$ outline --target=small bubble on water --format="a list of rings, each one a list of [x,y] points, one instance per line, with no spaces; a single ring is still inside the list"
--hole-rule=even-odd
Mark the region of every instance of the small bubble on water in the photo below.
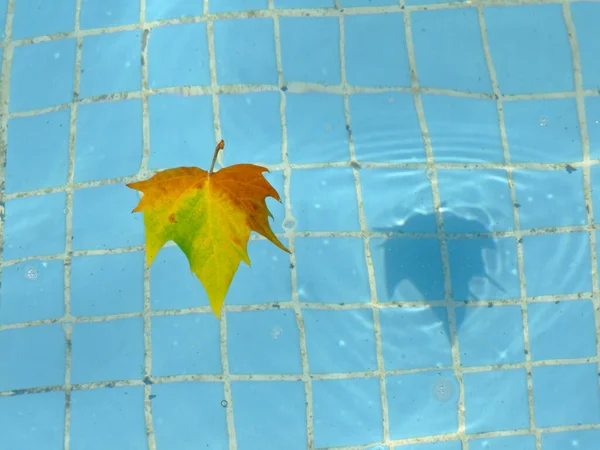
[[[281,336],[282,330],[282,328],[280,327],[274,327],[271,332],[271,336],[273,339],[277,339]]]
[[[228,406],[228,402],[226,400],[222,400],[221,402],[221,406],[224,407],[224,408]]]
[[[294,228],[296,224],[295,219],[292,218],[284,220],[283,224],[283,228],[290,229]]]
[[[73,327],[73,322],[71,322],[67,321],[62,324],[63,329],[66,331],[68,331],[72,329]]]
[[[29,280],[36,280],[38,277],[39,273],[36,267],[32,266],[28,266],[25,272],[25,278]]]
[[[433,176],[433,172],[432,170],[428,170],[426,173],[427,178],[432,178]]]
[[[68,214],[69,210],[68,208],[64,208],[63,210],[63,214],[66,214],[64,215]]]
[[[433,388],[433,393],[436,398],[441,401],[447,401],[453,396],[454,392],[454,388],[448,379],[442,378],[435,381]]]
[[[546,117],[542,116],[540,119],[540,126],[545,127],[548,125],[548,119]]]

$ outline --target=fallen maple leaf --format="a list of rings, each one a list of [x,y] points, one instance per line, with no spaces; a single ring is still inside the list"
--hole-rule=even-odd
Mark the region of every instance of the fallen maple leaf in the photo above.
[[[273,217],[267,207],[265,198],[270,197],[280,201],[278,193],[261,174],[269,169],[251,164],[238,164],[213,172],[218,152],[224,148],[224,141],[220,141],[215,150],[211,166],[208,172],[196,167],[182,167],[161,171],[147,180],[126,185],[145,194],[132,212],[143,212],[146,235],[146,260],[149,267],[159,250],[170,240],[174,241],[186,255],[192,270],[205,288],[213,312],[219,319],[226,294],[241,261],[251,266],[246,247],[252,230],[257,232],[283,250],[289,253],[288,249],[278,240],[269,225],[269,217]]]

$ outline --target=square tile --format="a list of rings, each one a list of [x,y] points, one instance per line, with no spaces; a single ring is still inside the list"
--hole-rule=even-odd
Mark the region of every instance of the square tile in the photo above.
[[[456,433],[458,429],[458,406],[459,386],[452,371],[442,370],[387,376],[386,379],[389,415],[390,439],[398,439],[415,438],[423,436]]]
[[[224,94],[219,96],[219,109],[221,130],[226,142],[226,146],[223,152],[223,162],[227,165],[243,163],[249,163],[262,165],[273,164],[280,164],[282,160],[282,128],[280,110],[280,92],[251,92],[244,94]]]
[[[524,100],[504,102],[503,106],[507,138],[510,150],[511,161],[519,163],[553,163],[582,161],[582,156],[580,132],[575,98],[559,99]]]
[[[53,107],[73,101],[76,43],[76,39],[61,39],[28,45],[24,45],[15,47],[11,66],[10,97],[9,112],[18,112]]]
[[[410,13],[411,24],[418,77],[420,86],[433,88],[448,89],[470,92],[492,92],[492,87],[483,49],[483,44],[477,10],[470,8],[457,8],[426,11],[416,11]]]
[[[206,23],[181,23],[174,25],[169,25],[152,28],[149,35],[148,44],[148,78],[150,88],[160,88],[176,86],[198,85],[209,86],[211,82],[210,77]]]
[[[373,313],[371,309],[329,310],[320,310],[304,309],[302,313],[306,332],[306,340],[309,368],[310,373],[341,373],[374,371],[378,370],[373,319]]]
[[[66,197],[64,192],[19,198],[7,200],[5,206],[4,242],[3,255],[4,260],[8,260],[31,256],[42,256],[63,253],[65,249],[66,233],[65,215]]]
[[[590,168],[590,174],[591,194],[593,206],[594,215],[594,219],[593,219],[595,223],[600,223],[600,165],[592,165]]]
[[[548,5],[523,5],[504,7],[484,7],[484,14],[490,50],[497,76],[500,91],[504,94],[528,94],[572,91],[574,87],[573,70],[571,51],[561,5],[552,4]]]
[[[352,170],[348,168],[317,168],[319,169],[293,170],[291,175],[290,192],[292,210],[297,224],[296,231],[360,231],[360,225],[358,219],[358,207],[355,182]],[[335,186],[335,192],[332,192],[331,186]],[[340,205],[344,205],[344,209],[340,209]]]
[[[563,450],[567,448],[574,447],[580,450],[595,450],[600,439],[600,429],[590,429],[588,430],[572,430],[560,432],[548,433],[543,433],[541,436],[542,445],[544,450]]]
[[[0,372],[0,391],[16,390],[48,386],[63,386],[65,379],[66,344],[64,333],[59,324],[51,324],[4,330],[0,332],[0,359],[6,369]]]
[[[363,239],[351,237],[318,238],[314,237],[299,237],[294,240],[295,248],[298,297],[303,302],[328,303],[369,303],[371,298]]]
[[[152,386],[152,410],[155,436],[158,448],[174,447],[180,449],[206,448],[217,450],[228,450],[229,444],[226,416],[226,409],[220,405],[224,397],[224,388],[222,383],[189,382],[156,384]]]
[[[406,370],[446,366],[452,366],[452,358],[447,310],[445,307],[392,307],[379,309],[383,357],[386,370]]]
[[[73,329],[72,338],[72,353],[71,382],[77,384],[104,381],[115,381],[141,378],[144,374],[144,338],[143,319],[139,317],[125,319],[113,320],[101,322],[76,323]]]
[[[470,439],[469,442],[469,448],[472,450],[536,450],[536,441],[535,436],[528,434],[527,435],[509,436],[504,436],[488,438]]]
[[[221,13],[243,11],[263,10],[268,8],[268,0],[229,0],[225,2],[214,1],[209,3],[209,13]]]
[[[283,77],[286,83],[297,82],[319,83],[329,85],[338,85],[341,81],[340,40],[339,18],[335,17],[283,17],[279,20],[280,28],[281,53]]]
[[[437,239],[423,238],[377,238],[371,239],[371,250],[376,282],[377,294],[379,301],[412,301],[416,302],[442,300],[444,299],[444,280],[439,242]]]
[[[123,448],[148,450],[144,410],[144,388],[140,386],[127,387],[99,388],[72,392],[71,401],[71,413],[70,442],[74,449],[99,450]]]
[[[377,168],[368,170],[361,170],[360,175],[364,214],[370,231],[388,231],[414,233],[436,233],[436,227],[431,186],[423,170]]]
[[[44,36],[53,35],[59,33],[71,32],[74,30],[75,20],[76,0],[57,0],[50,2],[35,0],[15,0],[14,3],[12,37],[13,40],[17,40],[40,36]]]
[[[152,95],[149,99],[150,150],[149,169],[160,169],[183,166],[190,166],[209,167],[213,152],[215,143],[212,101],[211,96],[195,96],[189,97],[167,94]]]
[[[463,374],[465,394],[465,412],[466,432],[470,434],[498,431],[529,429],[529,415],[527,382],[525,369],[516,369],[512,370],[496,370],[492,371],[467,373]]]
[[[483,301],[520,298],[520,283],[518,271],[517,252],[517,243],[515,237],[491,238],[453,239],[447,241],[450,271],[452,297],[454,301],[463,301],[476,300]]]
[[[137,2],[124,2],[121,0],[81,0],[80,25],[80,29],[87,29],[111,27],[140,23],[140,4]]]
[[[142,42],[140,30],[131,30],[83,37],[83,43],[81,60],[80,97],[90,97],[124,92],[141,90],[141,50]]]
[[[77,136],[75,150],[74,178],[76,182],[88,181],[129,176],[136,174],[142,162],[143,144],[142,102],[138,99],[111,102],[98,102],[79,105],[77,119]]]
[[[323,447],[354,446],[367,444],[383,440],[381,397],[380,382],[378,377],[342,379],[334,380],[316,380],[312,381],[314,442],[315,447]]]
[[[596,57],[600,51],[600,45],[594,34],[594,25],[600,21],[600,5],[591,3],[577,2],[573,2],[570,6],[571,12],[576,34],[581,62],[581,66],[583,85],[584,89],[600,89],[600,65]]]
[[[186,314],[184,315],[162,316],[154,316],[151,323],[152,341],[152,376],[160,376],[202,374],[222,374],[220,343],[220,330],[219,323],[212,314]]]
[[[306,417],[304,384],[299,381],[290,382],[272,381],[250,381],[246,382],[233,382],[231,387],[235,412],[234,419],[237,441],[240,448],[259,448],[263,450],[278,450],[282,448],[289,450],[303,450],[308,448],[306,432]],[[290,408],[289,405],[303,405],[300,407]]]
[[[72,242],[73,250],[95,250],[143,245],[144,241],[143,213],[131,213],[139,200],[137,193],[123,185],[115,184],[76,190],[73,195],[73,238]]]
[[[0,433],[3,443],[7,449],[33,449],[37,448],[58,449],[63,448],[64,442],[65,412],[65,393],[61,391],[56,391],[6,397],[0,397]]]
[[[6,180],[5,189],[7,193],[40,189],[65,185],[67,181],[69,158],[70,121],[70,108],[33,116],[11,118],[8,123],[8,135],[6,163]]]
[[[591,272],[591,260],[589,234],[585,232],[573,232],[569,233],[557,233],[541,235],[523,236],[524,271],[528,296],[557,295],[592,291]]]
[[[402,13],[388,14],[352,15],[344,18],[345,48],[345,60],[347,80],[349,84],[357,86],[402,86],[407,87],[411,85],[403,17]]]
[[[275,8],[280,9],[295,9],[318,8],[334,8],[335,4],[335,0],[274,0],[274,4]]]
[[[462,443],[459,441],[437,441],[437,442],[413,444],[403,445],[394,447],[394,450],[462,450]]]
[[[288,94],[286,104],[286,118],[289,162],[294,163],[320,163],[344,161],[350,161],[350,155],[344,108],[344,99],[342,95],[312,92],[299,94]]]
[[[270,310],[237,312],[228,312],[227,317],[227,346],[229,357],[229,368],[231,374],[297,374],[302,372],[302,366],[300,352],[300,340],[298,327],[293,309]]]
[[[533,394],[536,425],[540,427],[549,427],[600,424],[600,392],[598,388],[598,376],[596,363],[588,364],[562,365],[534,367],[532,371]]]
[[[586,358],[596,356],[596,337],[594,315],[594,306],[590,299],[571,301],[535,303],[529,304],[528,309],[529,335],[531,350],[531,357],[533,361],[555,359]]]
[[[436,162],[493,162],[500,163],[504,162],[504,156],[501,139],[495,100],[431,94],[423,94],[422,101],[432,146],[432,151]],[[443,12],[453,10],[438,10]]]
[[[600,97],[587,97],[583,100],[585,101],[587,124],[590,143],[590,159],[600,159]]]
[[[446,233],[470,233],[512,231],[514,226],[513,209],[506,171],[491,169],[440,169],[437,174],[441,201],[444,206],[444,229]]]
[[[203,2],[199,2],[196,0],[172,0],[167,3],[162,0],[146,0],[146,13],[145,17],[147,21],[153,21],[169,19],[175,19],[187,17],[199,16],[203,14]]]
[[[461,307],[456,309],[456,318],[460,348],[460,357],[462,366],[487,366],[501,364],[511,364],[525,362],[524,346],[523,321],[521,306],[515,305],[509,306],[495,306]]]
[[[71,262],[71,313],[76,316],[101,316],[142,312],[144,303],[144,263],[145,255],[143,251],[101,255],[75,256]]]
[[[0,324],[9,324],[39,320],[61,318],[64,313],[64,262],[60,260],[50,261],[29,261],[3,267],[2,272],[2,282],[0,286]]]
[[[425,162],[425,155],[421,129],[414,104],[413,95],[409,93],[401,93],[389,92],[387,93],[374,93],[354,94],[349,96],[349,109],[351,116],[351,129],[355,150],[356,159],[362,162]]]
[[[271,18],[250,18],[242,20],[236,19],[215,20],[214,25],[214,33],[217,80],[219,84],[269,84],[274,85],[278,84],[278,78],[275,54],[274,24]]]

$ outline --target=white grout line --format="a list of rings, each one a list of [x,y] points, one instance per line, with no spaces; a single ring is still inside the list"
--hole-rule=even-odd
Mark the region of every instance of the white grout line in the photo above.
[[[452,299],[452,294],[448,252],[447,245],[447,238],[445,234],[441,209],[441,201],[438,186],[437,171],[422,102],[421,94],[415,89],[414,102],[422,134],[428,167],[427,175],[431,183],[436,222],[437,236],[440,248],[444,281],[444,300],[447,311],[449,328],[449,335],[452,347],[452,369],[459,385],[458,406],[458,436],[462,443],[462,450],[468,450],[468,441],[465,435],[465,420],[464,387],[456,322],[455,303]],[[404,15],[404,21],[411,81],[413,87],[418,89],[418,78],[414,48],[413,44],[410,14],[407,10]]]

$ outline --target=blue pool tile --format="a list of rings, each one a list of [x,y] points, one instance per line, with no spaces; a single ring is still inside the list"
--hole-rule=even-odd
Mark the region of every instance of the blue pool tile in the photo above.
[[[59,324],[52,324],[5,330],[0,332],[0,358],[4,368],[0,373],[0,391],[41,387],[46,386],[63,385],[65,378],[66,345],[64,333]]]
[[[458,429],[458,406],[459,388],[455,377],[450,370],[411,373],[409,374],[387,376],[386,380],[389,415],[390,439],[414,438],[423,436],[456,433]]]
[[[381,336],[383,355],[386,370],[405,370],[452,365],[452,356],[450,343],[447,311],[445,307],[394,307],[380,309]]]
[[[77,120],[77,135],[75,153],[74,178],[76,182],[131,176],[139,170],[142,159],[143,147],[142,120],[142,105],[139,99],[110,102],[99,102],[79,105]]]
[[[600,223],[600,165],[594,165],[590,167],[590,175],[591,191],[593,207],[594,215],[594,223]]]
[[[529,429],[529,411],[526,373],[525,369],[513,369],[468,373],[463,375],[465,393],[466,429],[468,434],[487,432],[526,429]]]
[[[309,369],[310,373],[335,373],[377,371],[377,360],[372,309],[355,309],[334,311],[305,309],[302,313],[304,319]]]
[[[572,232],[541,235],[523,236],[524,269],[528,296],[555,295],[588,292],[592,289],[589,233],[584,232]]]
[[[347,15],[344,21],[346,76],[349,84],[357,86],[410,86],[409,64],[404,29],[403,14],[394,14]],[[379,51],[373,51],[376,47]]]
[[[531,348],[531,357],[533,361],[555,359],[583,358],[596,356],[596,341],[595,332],[594,309],[592,302],[586,299],[573,301],[533,303],[528,306],[529,337]]]
[[[192,85],[210,85],[210,78],[207,35],[205,23],[183,23],[181,24],[156,27],[151,29],[148,41],[148,66],[149,88],[155,88]]]
[[[587,224],[587,216],[584,195],[582,170],[578,170],[570,173],[565,170],[515,170],[513,174],[517,200],[519,205],[520,225],[521,229],[572,226]]]
[[[600,429],[591,429],[589,430],[572,430],[560,432],[546,433],[542,433],[541,438],[542,446],[544,450],[563,450],[567,448],[576,448],[579,450],[595,450],[600,442]]]
[[[90,450],[104,450],[110,448],[135,448],[141,450],[148,450],[144,410],[144,388],[139,386],[131,387],[99,388],[89,390],[73,391],[71,395],[71,411],[70,442],[72,447]]]
[[[422,98],[424,111],[428,126],[434,158],[436,162],[503,162],[504,158],[495,100],[486,99],[449,96],[445,95],[425,94]]]
[[[172,0],[168,2],[164,2],[164,0],[146,0],[146,13],[145,17],[147,21],[151,21],[189,17],[202,15],[203,11],[203,2],[199,2],[196,0]]]
[[[280,111],[280,92],[253,92],[244,94],[225,94],[219,96],[219,107],[221,131],[226,144],[223,154],[223,161],[225,165],[243,163],[260,164],[279,164],[282,160],[282,129]]]
[[[339,39],[340,33],[338,17],[281,17],[280,22],[281,53],[283,76],[285,82],[306,82],[328,84],[339,84],[341,80],[340,45]]]
[[[313,408],[314,443],[315,447],[329,447],[362,445],[383,440],[380,382],[378,377],[345,379],[335,380],[316,380],[312,382]]]
[[[0,324],[10,324],[38,320],[60,318],[64,313],[64,264],[62,260],[52,261],[37,261],[33,260],[5,267],[2,270],[2,283],[0,287]]]
[[[29,45],[17,46],[14,50],[11,68],[9,112],[17,112],[51,107],[71,102],[74,94],[74,83],[76,39],[62,39]]]
[[[57,0],[50,2],[35,0],[16,0],[14,3],[14,9],[12,39],[22,39],[40,36],[45,36],[65,32],[70,32],[74,31],[75,19],[76,0]]]
[[[402,238],[379,238],[371,239],[371,250],[375,275],[377,294],[379,301],[432,301],[444,299],[444,280],[439,242],[437,239],[419,238]]]
[[[456,309],[456,321],[458,325],[458,338],[460,346],[460,357],[462,366],[487,366],[491,365],[519,363],[525,361],[522,312],[520,306],[510,305],[511,306],[477,307],[461,307]],[[478,338],[485,335],[485,339]]]
[[[152,318],[151,328],[152,332],[152,376],[159,376],[201,374],[222,374],[219,323],[212,314],[187,314],[185,315],[163,316],[156,316]]]
[[[242,448],[268,450],[278,450],[282,448],[293,450],[303,450],[308,448],[306,432],[307,426],[304,385],[302,382],[260,381],[248,381],[246,382],[233,382],[231,387],[233,400],[235,407],[234,421],[238,446]],[[290,405],[302,405],[291,409]]]
[[[71,262],[71,313],[76,316],[94,316],[142,312],[144,300],[144,251],[74,257]]]
[[[105,95],[130,91],[139,91],[141,87],[141,62],[140,58],[141,46],[141,32],[137,30],[131,30],[83,37],[80,85],[80,97],[87,97]]]
[[[280,9],[295,9],[318,8],[333,8],[335,5],[335,0],[274,0],[274,4],[275,8]]]
[[[215,20],[214,25],[214,33],[217,77],[219,84],[267,84],[276,85],[278,81],[275,53],[275,42],[273,21],[269,18],[251,18],[241,20],[237,19]]]
[[[349,108],[351,116],[351,128],[357,160],[368,162],[425,162],[425,155],[421,130],[414,103],[412,93],[391,93],[376,93],[356,94],[349,96]]]
[[[586,114],[588,131],[590,142],[590,159],[600,159],[600,97],[587,97],[585,100]]]
[[[454,440],[456,441],[441,441],[429,443],[403,445],[394,447],[394,450],[462,450],[462,442]]]
[[[227,341],[230,372],[236,374],[296,374],[302,372],[299,332],[294,311],[290,309],[237,312],[231,312],[227,314]]]
[[[549,99],[510,101],[503,104],[507,138],[510,150],[510,157],[512,162],[528,163],[526,162],[543,163],[576,162],[582,160],[581,140],[575,99]]]
[[[414,233],[436,233],[435,217],[433,213],[433,198],[430,183],[423,170],[390,169],[376,168],[368,170],[361,170],[360,175],[364,212],[369,230],[376,231],[392,231]]]
[[[61,253],[65,251],[66,230],[64,209],[66,205],[66,197],[64,192],[52,194],[46,194],[37,196],[17,198],[6,201],[5,214],[3,259],[8,260],[31,256],[40,256]]]
[[[594,362],[589,364],[564,365],[533,367],[532,372],[533,393],[536,425],[540,427],[549,427],[600,424],[600,392],[598,388],[598,379],[597,366]]]
[[[483,49],[483,44],[477,11],[473,8],[462,8],[412,12],[410,15],[419,84],[424,87],[447,89],[472,92],[491,92],[492,88]]]
[[[574,89],[573,69],[570,45],[561,6],[562,5],[524,5],[504,7],[485,7],[484,14],[491,55],[496,71],[500,91],[504,94],[522,94],[571,91]]]
[[[209,13],[221,13],[241,11],[263,10],[268,8],[268,0],[229,0],[225,2],[219,1],[215,1],[209,2]]]
[[[208,169],[214,150],[215,140],[213,118],[212,100],[210,96],[197,96],[189,97],[166,94],[154,95],[149,98],[150,126],[150,138],[151,146],[149,162],[149,169],[161,169],[182,166],[199,166]]]
[[[505,231],[512,231],[514,226],[513,217],[513,211],[506,170],[483,169],[463,170],[443,169],[438,171],[438,182],[441,202],[445,205],[444,218],[451,214],[467,220],[449,220],[444,222],[444,230],[448,233],[469,233]]]
[[[536,441],[535,436],[528,434],[527,435],[509,436],[505,436],[473,439],[469,440],[469,449],[474,450],[536,450]],[[544,450],[547,448],[544,445]]]
[[[295,239],[295,248],[298,296],[301,302],[334,303],[364,303],[370,301],[370,292],[364,247],[364,242],[362,238],[346,237],[320,238],[310,237],[300,237]]]
[[[595,37],[594,31],[595,25],[600,22],[600,5],[591,3],[579,2],[573,2],[570,6],[573,20],[575,28],[581,62],[581,69],[584,89],[600,89],[600,65],[596,56],[600,51],[600,45]]]
[[[112,381],[141,378],[144,373],[144,339],[143,320],[139,317],[124,319],[101,322],[79,323],[75,324],[72,334],[72,354],[71,383],[85,383],[103,381]]]
[[[140,2],[124,2],[120,0],[81,0],[80,25],[81,29],[87,29],[119,26],[133,24],[137,24],[140,19]]]
[[[221,404],[224,397],[223,383],[186,382],[174,383],[156,384],[152,386],[152,411],[155,436],[158,448],[174,447],[183,450],[198,448],[205,448],[217,450],[229,450],[229,441],[227,429],[226,410]]]
[[[305,93],[301,94],[287,94],[286,115],[289,162],[294,163],[320,163],[344,161],[348,161],[350,156],[344,111],[344,100],[343,95],[323,93]]]
[[[144,244],[143,213],[131,213],[139,201],[139,197],[135,191],[123,185],[115,184],[76,190],[73,196],[73,236],[72,245],[74,250],[93,250],[141,245]]]
[[[58,449],[63,448],[64,442],[65,412],[65,392],[47,392],[9,397],[0,397],[0,435],[2,436],[3,444],[8,449]]]
[[[48,113],[33,116],[10,119],[8,123],[8,134],[5,189],[7,193],[32,190],[58,186],[66,184],[69,160],[69,137],[70,109],[65,109]]]
[[[317,168],[319,169],[295,170],[291,173],[290,194],[293,214],[296,220],[297,226],[296,231],[360,231],[360,226],[358,220],[358,208],[354,176],[350,168]],[[343,203],[344,209],[339,208]]]
[[[454,239],[447,241],[449,260],[452,298],[456,301],[462,301],[477,300],[481,301],[492,300],[512,299],[520,297],[520,284],[518,272],[517,253],[517,243],[515,238],[490,238]]]

